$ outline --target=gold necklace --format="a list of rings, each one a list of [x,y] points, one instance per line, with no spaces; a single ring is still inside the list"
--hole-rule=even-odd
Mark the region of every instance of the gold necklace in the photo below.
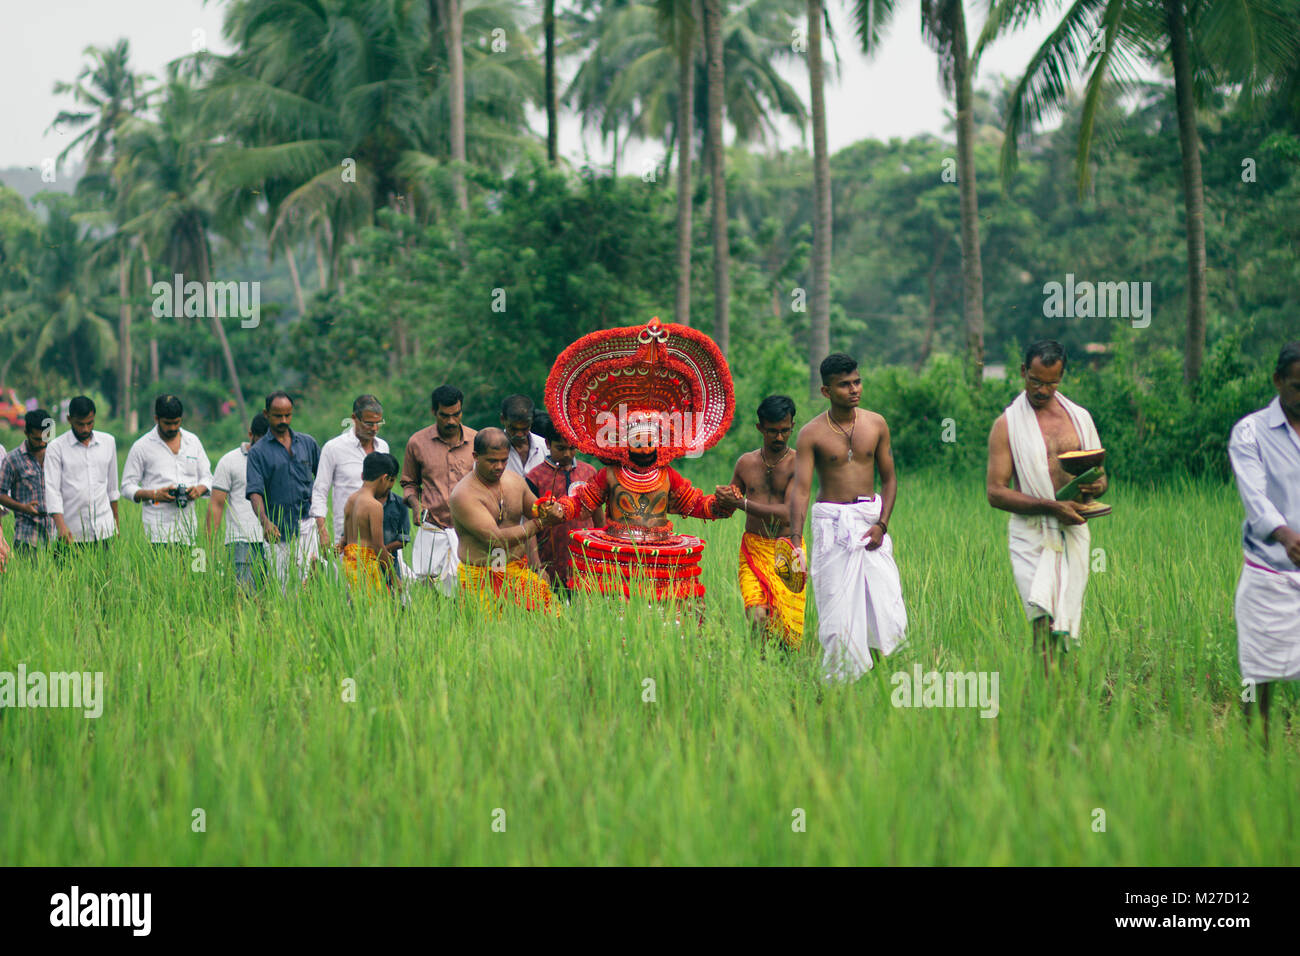
[[[775,467],[785,460],[788,456],[792,449],[788,447],[782,457],[772,464],[768,464],[764,453],[764,449],[760,446],[760,457],[766,468],[766,476],[769,480]]]
[[[826,415],[829,425],[846,438],[848,446],[847,461],[851,462],[853,459],[853,453],[852,442],[857,420],[855,408],[853,424],[847,433],[841,427],[837,425],[830,415],[830,411],[828,408]]]

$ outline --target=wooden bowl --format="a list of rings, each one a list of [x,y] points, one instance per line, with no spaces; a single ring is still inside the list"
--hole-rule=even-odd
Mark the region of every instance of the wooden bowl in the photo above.
[[[1063,470],[1072,475],[1077,476],[1082,474],[1090,469],[1101,465],[1105,458],[1105,449],[1089,449],[1062,453],[1057,457]]]

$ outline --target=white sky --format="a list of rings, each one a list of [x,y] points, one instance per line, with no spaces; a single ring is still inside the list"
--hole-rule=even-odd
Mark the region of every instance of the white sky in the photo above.
[[[59,108],[72,107],[71,98],[55,96],[52,85],[58,80],[74,81],[85,59],[81,53],[88,45],[109,46],[122,36],[130,39],[134,69],[160,75],[167,61],[190,52],[197,30],[205,31],[207,47],[217,52],[229,52],[221,37],[223,3],[198,0],[0,0],[0,91],[0,168],[15,166],[37,167],[44,158],[57,155],[68,141],[68,132],[46,132]],[[865,138],[907,137],[924,132],[943,135],[945,102],[938,85],[935,57],[919,38],[919,4],[910,2],[901,9],[883,51],[870,62],[857,50],[845,4],[832,1],[831,14],[844,67],[840,80],[827,88],[828,135],[832,152]],[[981,67],[981,79],[997,73],[1018,75],[1049,28],[1037,23],[1019,34],[1004,38],[987,51]],[[583,161],[584,151],[577,117],[561,115],[561,152],[576,163]],[[659,155],[659,147],[635,144],[625,152],[621,171],[632,171],[643,158]],[[786,69],[786,76],[807,103],[808,87],[806,69]],[[593,137],[585,145],[592,160],[608,163],[607,151]],[[783,131],[781,147],[799,146],[799,133],[791,126]],[[979,5],[967,4],[972,35],[982,20]],[[534,127],[544,133],[544,125],[539,114]],[[577,64],[565,64],[570,75]]]

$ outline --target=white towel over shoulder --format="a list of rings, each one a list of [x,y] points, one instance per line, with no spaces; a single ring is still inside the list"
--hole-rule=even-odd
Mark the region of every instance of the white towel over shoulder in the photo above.
[[[1087,524],[1063,527],[1053,515],[1012,515],[1009,524],[1010,555],[1017,587],[1030,620],[1047,615],[1053,619],[1052,630],[1068,632],[1078,642],[1084,595],[1088,579],[1090,555],[1090,532]],[[1010,446],[1021,492],[1039,498],[1054,498],[1055,492],[1048,469],[1046,445],[1032,407],[1023,391],[1006,410]],[[1056,399],[1070,416],[1083,450],[1101,448],[1100,440],[1089,412],[1057,392]]]

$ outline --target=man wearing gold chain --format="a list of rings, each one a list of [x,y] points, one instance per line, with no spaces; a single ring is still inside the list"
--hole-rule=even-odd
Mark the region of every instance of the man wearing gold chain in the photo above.
[[[791,570],[809,570],[817,603],[824,676],[829,680],[855,680],[874,666],[874,653],[891,654],[903,640],[907,619],[891,537],[887,532],[898,489],[887,422],[879,414],[859,407],[863,386],[856,359],[838,352],[821,362],[822,391],[831,407],[804,426],[798,435],[788,538],[795,547]],[[802,546],[802,535],[815,469],[820,491],[812,509],[813,548],[810,561]],[[876,493],[875,474],[880,473],[880,491]]]
[[[777,542],[789,535],[790,495],[794,487],[795,455],[789,443],[797,410],[792,399],[784,395],[770,395],[758,405],[756,428],[764,442],[759,448],[741,455],[736,463],[730,486],[719,490],[718,496],[746,513],[746,529],[740,544],[738,579],[746,615],[756,629],[777,636],[792,650],[798,649],[802,643],[805,602],[805,591],[792,591],[775,571]]]

